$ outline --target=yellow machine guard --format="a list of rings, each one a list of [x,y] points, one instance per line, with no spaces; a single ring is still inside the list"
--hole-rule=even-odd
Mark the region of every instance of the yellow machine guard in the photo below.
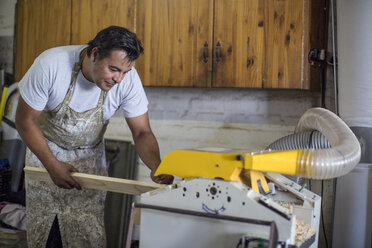
[[[300,155],[303,150],[277,151],[253,152],[244,151],[240,150],[224,152],[215,152],[196,150],[176,150],[167,154],[159,166],[154,175],[167,174],[174,175],[185,178],[199,177],[214,178],[219,178],[230,181],[241,181],[240,175],[243,170],[251,170],[265,172],[272,172],[295,175],[298,170],[299,160]]]
[[[238,161],[235,157],[239,154],[228,154],[220,153],[189,150],[176,150],[167,154],[159,166],[154,175],[167,174],[176,175],[185,178],[199,177],[214,178],[220,178],[229,181],[239,181],[240,174],[244,166],[243,161]]]

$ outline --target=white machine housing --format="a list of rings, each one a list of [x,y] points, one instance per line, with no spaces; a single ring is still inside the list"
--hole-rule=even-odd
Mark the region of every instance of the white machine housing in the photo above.
[[[276,193],[265,196],[256,192],[242,183],[200,178],[195,178],[183,181],[176,185],[142,194],[139,201],[140,204],[182,210],[233,217],[237,217],[260,221],[275,221],[278,231],[278,240],[282,247],[287,247],[295,244],[296,217],[311,226],[315,233],[303,247],[317,247],[321,198],[317,195],[279,174],[267,173],[266,177],[277,187]],[[234,221],[209,218],[149,208],[141,208],[140,235],[140,248],[157,247],[161,248],[186,247],[212,247],[219,248],[236,247],[240,240],[245,237],[269,239],[270,226],[251,224]],[[286,202],[294,204],[292,211],[282,206],[277,202]]]

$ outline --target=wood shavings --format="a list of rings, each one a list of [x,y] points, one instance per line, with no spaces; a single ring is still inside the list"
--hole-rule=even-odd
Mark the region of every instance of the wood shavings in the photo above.
[[[315,230],[312,229],[310,225],[301,220],[297,218],[296,217],[296,222],[295,241],[295,245],[298,246],[302,245],[303,243],[309,239],[315,234]],[[285,202],[277,201],[275,202],[278,203],[278,204],[287,209],[288,209],[291,214],[293,213],[293,204]]]
[[[315,232],[311,227],[311,226],[307,224],[303,221],[298,219],[296,219],[296,228],[295,241],[295,245],[298,246],[299,246],[312,237],[315,233]]]
[[[274,201],[277,203],[281,206],[287,209],[288,209],[289,213],[292,214],[293,214],[293,205],[289,203],[285,202],[278,201]]]

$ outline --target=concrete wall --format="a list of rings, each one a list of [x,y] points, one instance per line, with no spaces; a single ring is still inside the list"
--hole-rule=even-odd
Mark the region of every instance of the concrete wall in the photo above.
[[[8,73],[13,73],[13,54],[14,34],[15,12],[15,8],[16,0],[1,0],[0,3],[0,68],[4,69]]]

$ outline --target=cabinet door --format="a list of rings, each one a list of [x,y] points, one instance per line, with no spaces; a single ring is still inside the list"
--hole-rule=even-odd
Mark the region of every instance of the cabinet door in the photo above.
[[[71,44],[86,44],[95,37],[96,34],[102,29],[112,25],[122,26],[134,32],[135,24],[134,26],[135,18],[135,0],[72,0],[72,29]]]
[[[211,60],[212,30],[213,0],[139,0],[137,8],[137,33],[144,46],[144,53],[136,63],[136,67],[145,86],[175,86],[198,87],[205,87],[210,86],[211,74]]]
[[[257,88],[262,86],[264,65],[265,43],[264,17],[265,7],[264,0],[215,0],[214,33],[213,53],[214,51],[212,87],[253,87]]]
[[[15,66],[15,80],[19,81],[30,67],[37,56],[45,50],[52,47],[67,45],[70,43],[71,11],[71,2],[66,0],[55,0],[51,1],[39,0],[18,0],[16,7],[16,43]]]
[[[213,62],[213,87],[242,87],[265,88],[303,88],[304,65],[303,61],[307,59],[304,50],[304,36],[304,1],[298,0],[215,0],[214,41],[214,47],[216,56]]]
[[[308,33],[307,27],[304,26],[304,12],[309,10],[304,10],[304,1],[294,0],[265,0],[265,16],[264,20],[265,34],[264,40],[265,46],[265,64],[263,86],[265,88],[303,89],[305,64],[307,61],[307,54],[304,49],[304,44],[310,43],[308,39],[304,39],[304,33]]]

